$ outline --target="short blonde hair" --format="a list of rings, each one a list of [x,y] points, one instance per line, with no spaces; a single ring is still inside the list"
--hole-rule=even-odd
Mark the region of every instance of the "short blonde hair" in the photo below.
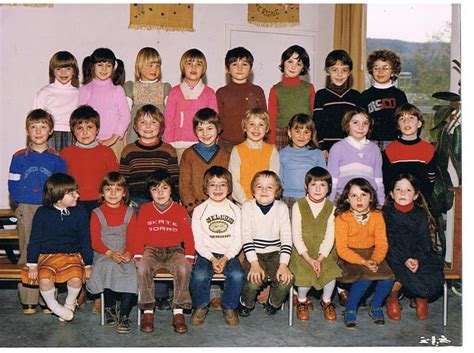
[[[149,115],[152,119],[156,120],[159,124],[160,129],[158,137],[161,137],[164,131],[165,126],[164,121],[164,117],[161,111],[155,106],[151,104],[147,104],[138,109],[133,121],[133,126],[136,131],[137,129],[138,120],[147,115]]]
[[[266,111],[261,108],[257,107],[254,107],[245,112],[244,117],[241,121],[241,128],[244,134],[244,135],[246,139],[246,134],[245,129],[247,122],[252,118],[258,118],[264,121],[266,125],[266,135],[268,134],[270,130],[269,115]]]
[[[141,73],[143,65],[151,63],[158,63],[161,67],[162,61],[161,57],[156,49],[149,47],[143,47],[138,53],[136,59],[134,72],[135,76],[135,80],[137,81],[141,79]]]
[[[43,122],[47,124],[51,131],[54,129],[54,119],[52,115],[46,111],[42,109],[36,109],[29,112],[26,118],[25,125],[26,129],[28,129],[30,125],[39,122]]]
[[[203,69],[202,75],[201,78],[205,76],[207,69],[207,63],[205,55],[199,50],[195,48],[186,51],[182,56],[180,60],[180,64],[181,76],[182,79],[185,78],[185,66],[187,61],[190,60],[196,60],[202,65]]]
[[[281,181],[279,177],[275,172],[268,170],[264,170],[256,173],[253,178],[251,182],[251,191],[253,196],[255,196],[255,190],[257,183],[257,179],[260,177],[272,178],[275,180],[276,186],[275,194],[275,198],[278,199],[281,197],[282,191],[282,185]]]

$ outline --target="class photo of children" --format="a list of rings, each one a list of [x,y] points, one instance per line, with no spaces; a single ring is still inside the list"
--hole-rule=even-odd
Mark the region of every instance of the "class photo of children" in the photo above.
[[[462,4],[344,4],[340,3],[236,4],[177,3],[55,4],[0,4],[0,75],[0,298],[4,324],[0,339],[1,348],[80,347],[167,347],[176,349],[202,347],[231,349],[285,347],[462,347],[468,344],[462,294],[461,37]]]

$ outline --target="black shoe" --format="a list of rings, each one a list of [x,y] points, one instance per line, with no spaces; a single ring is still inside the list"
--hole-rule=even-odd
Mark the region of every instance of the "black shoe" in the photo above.
[[[239,316],[244,317],[248,317],[253,309],[254,308],[249,308],[244,305],[242,305],[239,301],[238,309],[237,307],[238,314]]]
[[[275,315],[279,308],[275,308],[274,306],[270,304],[268,300],[267,301],[264,306],[265,308],[265,313],[270,316]]]
[[[115,326],[118,324],[118,317],[115,306],[111,306],[113,307],[106,307],[105,310],[105,323],[106,325],[114,327]]]
[[[116,332],[119,333],[123,333],[125,334],[130,333],[131,330],[130,325],[130,321],[128,317],[126,316],[122,316],[121,318],[120,316],[119,322],[116,328]]]
[[[159,297],[158,299],[157,297],[156,304],[157,310],[161,311],[170,310],[171,310],[170,302],[169,304],[170,298],[168,297]]]

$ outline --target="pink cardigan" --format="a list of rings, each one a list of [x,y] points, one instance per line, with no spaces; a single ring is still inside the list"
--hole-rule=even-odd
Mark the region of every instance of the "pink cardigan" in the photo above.
[[[86,104],[91,106],[100,114],[100,130],[97,139],[102,140],[110,138],[114,133],[122,138],[130,122],[130,111],[123,86],[115,86],[110,79],[103,81],[95,79],[79,89],[79,105]]]
[[[179,142],[197,142],[198,140],[194,133],[192,122],[195,113],[199,110],[207,107],[217,111],[217,102],[215,93],[213,89],[207,86],[203,90],[197,99],[185,99],[179,84],[170,89],[165,110],[165,130],[163,136],[163,140],[168,143]]]

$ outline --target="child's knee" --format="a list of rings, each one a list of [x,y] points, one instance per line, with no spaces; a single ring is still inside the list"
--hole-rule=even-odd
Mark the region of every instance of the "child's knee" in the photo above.
[[[82,286],[82,280],[79,278],[75,277],[68,280],[67,284],[72,287],[74,288],[78,288]]]

